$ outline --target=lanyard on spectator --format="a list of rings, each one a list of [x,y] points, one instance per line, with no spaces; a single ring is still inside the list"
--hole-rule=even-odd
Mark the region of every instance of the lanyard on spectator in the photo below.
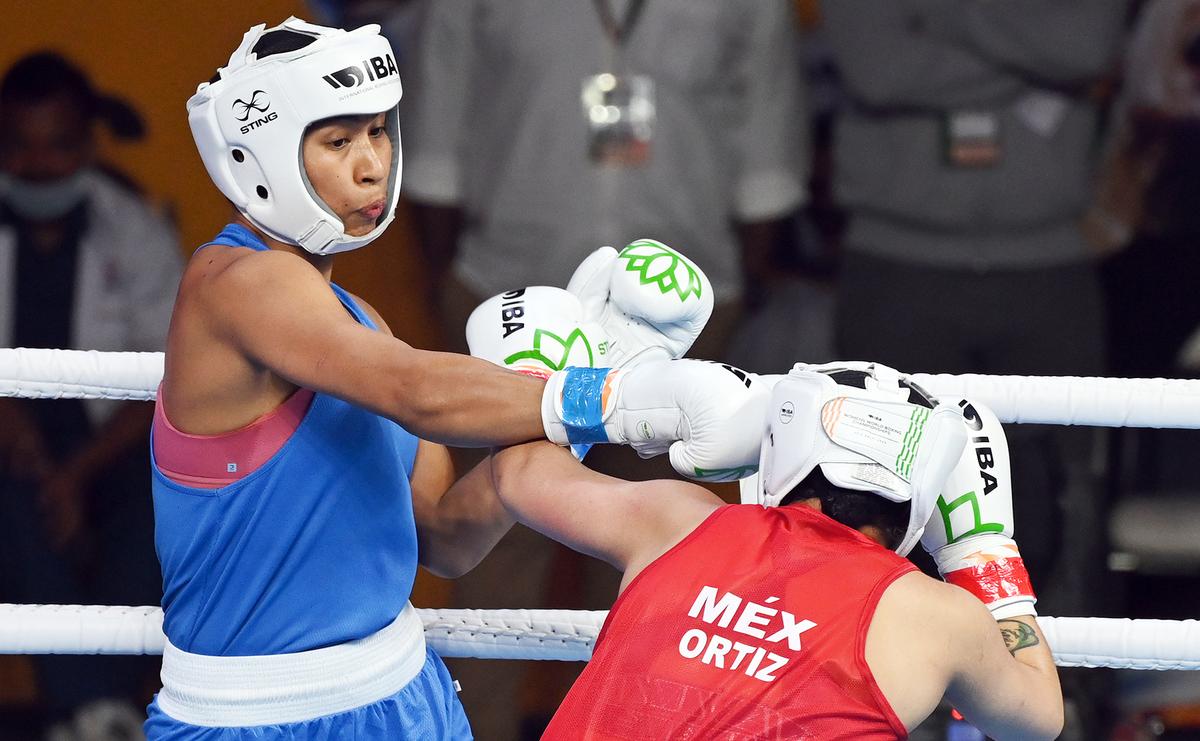
[[[614,61],[617,54],[624,46],[639,18],[645,4],[645,0],[628,0],[623,19],[617,19],[611,6],[611,0],[593,0],[603,29],[610,42],[610,61]],[[615,65],[610,64],[610,69]]]
[[[618,20],[612,6],[613,0],[593,0],[599,19],[607,40],[607,66],[597,74],[586,76],[583,81],[581,99],[584,117],[588,127],[588,155],[597,166],[626,168],[644,166],[649,160],[655,114],[654,83],[648,75],[634,73],[627,69],[622,54],[645,5],[645,0],[626,0],[622,17]]]

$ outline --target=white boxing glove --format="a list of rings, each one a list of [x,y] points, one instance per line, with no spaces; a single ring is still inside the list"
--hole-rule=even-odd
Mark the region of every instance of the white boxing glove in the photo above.
[[[600,324],[607,337],[606,364],[612,367],[629,367],[641,362],[683,357],[711,316],[714,301],[711,283],[695,263],[672,248],[652,239],[641,239],[631,243],[618,253],[610,247],[601,247],[584,260],[571,278],[567,290],[578,297],[583,307],[583,319]]]
[[[575,296],[562,289],[542,286],[535,286],[507,292],[493,297],[479,305],[471,314],[466,324],[466,339],[472,355],[521,372],[547,377],[553,372],[572,366],[592,367],[606,364],[604,354],[606,343],[603,331],[597,323],[584,321],[582,307]]]
[[[698,360],[651,361],[621,370],[571,368],[551,375],[542,400],[543,422],[548,439],[561,444],[586,444],[600,442],[629,444],[644,458],[667,452],[674,469],[688,478],[709,481],[734,481],[756,470],[769,391],[750,376],[732,367]]]
[[[992,411],[981,404],[963,399],[958,402],[968,429],[968,444],[938,499],[936,509],[922,536],[921,544],[933,557],[944,580],[966,589],[983,601],[997,620],[1022,615],[1036,615],[1036,597],[1013,536],[1012,486],[1007,442],[1002,426]]]

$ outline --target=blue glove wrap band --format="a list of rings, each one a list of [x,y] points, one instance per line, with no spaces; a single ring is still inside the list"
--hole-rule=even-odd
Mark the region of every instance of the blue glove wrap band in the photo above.
[[[572,367],[565,369],[567,374],[561,390],[562,411],[562,419],[569,442],[573,445],[608,442],[608,437],[603,425],[603,402],[602,397],[605,380],[611,369],[605,368],[589,368]]]

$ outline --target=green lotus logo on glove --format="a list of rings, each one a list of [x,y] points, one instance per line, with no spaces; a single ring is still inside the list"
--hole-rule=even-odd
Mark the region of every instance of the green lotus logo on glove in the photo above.
[[[702,297],[702,280],[698,272],[677,253],[665,245],[653,240],[644,239],[633,242],[623,249],[618,257],[626,262],[625,270],[637,273],[642,285],[655,284],[663,294],[676,293],[682,303],[691,296]]]
[[[507,367],[524,360],[531,360],[544,365],[547,369],[556,371],[571,366],[594,367],[594,359],[591,345],[586,335],[579,328],[575,328],[565,339],[548,330],[537,328],[534,334],[533,348],[509,355],[503,361]]]

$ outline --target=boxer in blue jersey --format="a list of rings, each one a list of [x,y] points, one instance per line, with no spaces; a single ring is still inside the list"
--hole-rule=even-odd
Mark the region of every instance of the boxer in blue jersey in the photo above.
[[[347,32],[290,19],[280,26],[251,28],[226,65],[188,101],[189,123],[210,177],[238,211],[233,223],[193,255],[181,281],[171,325],[153,435],[156,543],[164,580],[163,688],[151,705],[145,728],[150,739],[470,738],[470,730],[443,663],[425,647],[423,632],[408,600],[418,563],[445,577],[464,573],[485,555],[514,522],[494,492],[487,462],[457,480],[443,444],[490,447],[549,437],[559,443],[619,442],[603,426],[617,399],[615,376],[605,371],[557,371],[548,382],[466,356],[417,350],[394,337],[373,308],[331,282],[334,254],[368,245],[393,221],[401,164],[397,106],[402,92],[392,51],[374,25]],[[667,386],[652,372],[623,382],[645,404],[692,414],[691,425],[675,423],[649,442],[661,453],[674,437],[701,444],[694,461],[710,466],[703,433],[716,416],[701,393],[681,398],[678,371]],[[638,321],[627,305],[614,320],[628,324],[620,344],[629,358],[661,340],[664,357],[683,355],[712,310],[697,311],[687,303],[703,291],[680,294],[676,313],[657,311],[654,323]],[[651,281],[633,281],[659,296],[668,295]],[[699,362],[698,378],[712,370]]]
[[[159,438],[182,436],[166,417],[167,408],[176,420],[190,419],[175,412],[171,386],[170,375],[164,381],[155,429],[153,481],[157,548],[164,576],[164,629],[170,645],[164,658],[164,688],[149,708],[147,737],[167,739],[307,738],[470,738],[471,733],[444,664],[423,645],[421,627],[407,602],[418,560],[417,511],[426,526],[437,519],[430,508],[447,475],[444,448],[420,440],[392,421],[326,393],[295,391],[282,406],[305,393],[306,399],[286,437],[267,440],[266,460],[257,460],[248,446],[223,451],[226,476],[203,460],[230,435],[188,435],[192,456],[171,460],[169,445]],[[309,654],[309,666],[285,666],[275,687],[259,686],[261,709],[246,711],[244,700],[224,701],[221,694],[244,685],[223,675],[223,667],[201,657],[281,656]],[[245,225],[231,224],[199,252],[268,251],[266,243]],[[331,293],[355,323],[376,332],[383,326],[368,307],[332,283]],[[445,504],[471,505],[486,488],[469,476]],[[338,667],[358,671],[373,661],[380,667],[331,692],[320,689],[323,683],[344,681]],[[506,517],[490,517],[482,510],[489,527],[476,544],[486,548],[507,529]],[[339,656],[339,645],[387,632],[390,638],[373,647]],[[454,568],[430,558],[451,544],[429,536],[425,562],[447,576]],[[361,683],[382,687],[378,697],[360,695]],[[271,435],[257,419],[258,442]],[[261,680],[264,668],[240,669]],[[456,550],[471,543],[463,537]]]
[[[275,29],[253,28],[228,64],[189,101],[189,118],[207,168],[240,214],[214,241],[196,252],[181,281],[169,341],[154,444],[187,441],[197,455],[154,468],[156,542],[164,577],[164,687],[148,710],[147,735],[163,739],[300,738],[469,738],[470,730],[444,665],[424,647],[423,633],[407,602],[419,560],[440,575],[455,575],[481,557],[510,526],[485,474],[470,473],[455,484],[446,449],[415,436],[480,446],[543,436],[539,405],[543,383],[466,357],[416,351],[393,337],[375,310],[331,283],[332,254],[368,244],[392,221],[398,190],[400,158],[396,110],[401,88],[389,46],[373,26],[348,33],[291,20]],[[241,436],[306,391],[307,398],[286,438],[247,440]],[[207,450],[226,461],[221,471],[203,469]]]

